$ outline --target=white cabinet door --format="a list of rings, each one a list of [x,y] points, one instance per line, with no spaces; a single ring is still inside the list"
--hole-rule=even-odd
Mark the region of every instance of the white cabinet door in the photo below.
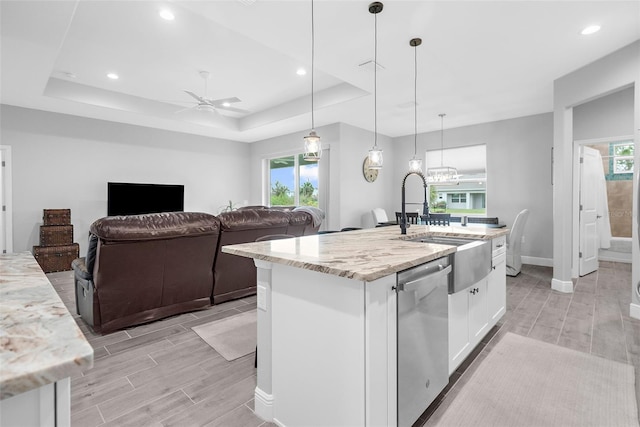
[[[492,270],[488,277],[487,302],[489,318],[489,328],[493,327],[506,312],[506,253],[503,253],[493,258],[493,263]]]
[[[470,353],[469,330],[469,298],[467,290],[448,295],[449,323],[449,375],[453,372],[466,357]]]
[[[468,289],[467,291],[469,299],[469,340],[473,348],[484,336],[488,330],[487,292],[487,279],[485,278]]]

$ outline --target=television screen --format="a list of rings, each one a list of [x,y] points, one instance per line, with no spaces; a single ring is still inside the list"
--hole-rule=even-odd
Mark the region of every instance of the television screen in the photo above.
[[[123,215],[132,215],[163,212],[175,212],[184,210],[184,185],[178,185],[147,184],[131,183],[122,183],[108,182],[108,216]]]

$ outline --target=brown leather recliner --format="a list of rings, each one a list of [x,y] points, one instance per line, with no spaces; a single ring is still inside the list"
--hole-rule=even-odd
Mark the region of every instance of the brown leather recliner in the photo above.
[[[213,304],[217,304],[230,300],[256,294],[256,270],[253,259],[229,254],[221,252],[222,246],[243,243],[253,242],[260,238],[270,235],[285,234],[297,237],[317,233],[320,223],[314,223],[312,216],[308,212],[257,207],[242,209],[223,213],[218,216],[221,222],[221,235],[215,263],[214,288],[212,298]]]
[[[90,246],[86,257],[75,260],[73,264],[76,292],[77,311],[95,331],[104,333],[130,326],[209,306],[213,289],[213,269],[220,231],[220,221],[211,214],[177,212],[156,214],[108,217],[97,220],[90,226]]]
[[[274,234],[288,234],[290,214],[284,211],[267,209],[243,209],[230,212],[221,213],[218,217],[221,223],[221,230],[219,246],[217,250],[212,301],[216,304],[254,294],[256,293],[256,269],[252,259],[224,253],[221,250],[222,246],[243,243],[254,242],[257,238]]]

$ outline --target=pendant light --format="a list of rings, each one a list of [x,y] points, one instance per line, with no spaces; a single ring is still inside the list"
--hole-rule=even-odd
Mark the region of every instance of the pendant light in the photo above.
[[[441,119],[441,158],[440,167],[432,168],[428,169],[427,174],[427,182],[436,185],[459,185],[459,180],[457,169],[449,166],[443,166],[443,159],[444,147],[443,138],[444,128],[443,121],[446,114],[442,113],[438,115]]]
[[[377,69],[378,65],[377,60],[377,14],[383,10],[383,4],[380,2],[374,2],[369,5],[369,12],[374,15],[374,94],[374,146],[369,151],[368,158],[369,156],[369,169],[381,169],[383,164],[383,157],[382,150],[377,145]]]
[[[410,44],[414,49],[414,153],[413,157],[409,162],[409,172],[422,172],[422,160],[417,157],[417,89],[417,46],[421,45],[422,41],[420,38],[415,38],[410,40]]]
[[[314,2],[311,0],[311,69],[311,118],[312,124],[310,134],[304,137],[304,143],[305,151],[303,157],[306,161],[318,161],[322,155],[322,149],[320,137],[315,133],[314,112],[314,61],[315,45],[314,22]]]

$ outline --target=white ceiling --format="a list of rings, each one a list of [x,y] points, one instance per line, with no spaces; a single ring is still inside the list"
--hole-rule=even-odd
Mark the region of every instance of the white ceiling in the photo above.
[[[311,4],[310,0],[124,1],[0,1],[1,66],[0,101],[5,104],[249,142],[297,131],[305,134],[311,126],[311,75],[296,76],[298,67],[311,67]],[[387,0],[378,19],[378,63],[385,68],[379,71],[377,88],[378,132],[392,137],[413,134],[414,52],[418,58],[418,132],[440,129],[438,113],[446,112],[445,128],[454,127],[552,111],[552,81],[640,38],[640,1],[411,1]],[[341,121],[368,130],[374,129],[373,68],[358,66],[374,58],[374,16],[368,12],[369,0],[315,0],[315,127]],[[239,97],[242,102],[232,105],[249,113],[222,112],[225,120],[216,120],[200,111],[175,112],[193,104],[184,89],[204,95],[204,81],[197,71],[209,70],[208,93],[209,98]],[[595,23],[602,25],[602,31],[587,37],[579,33],[585,26]],[[162,21],[157,12],[168,7],[175,15],[175,21]],[[414,51],[408,40],[420,36],[424,43]],[[117,72],[121,77],[114,81],[106,77],[107,72]]]

